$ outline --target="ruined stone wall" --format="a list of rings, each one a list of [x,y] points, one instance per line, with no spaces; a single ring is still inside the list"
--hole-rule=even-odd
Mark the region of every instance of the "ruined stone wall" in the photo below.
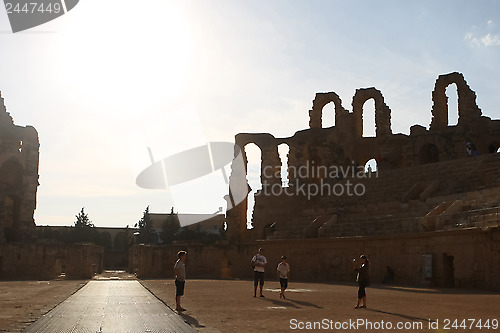
[[[4,280],[23,279],[45,279],[47,280],[54,279],[63,274],[68,278],[75,279],[88,279],[94,276],[95,273],[101,273],[103,268],[103,247],[92,245],[50,245],[19,243],[7,243],[0,245],[0,279]]]
[[[0,93],[0,243],[7,241],[24,241],[29,239],[30,232],[34,229],[35,225],[33,217],[36,206],[36,195],[38,183],[39,144],[37,131],[31,126],[22,127],[14,125],[12,118],[6,110],[3,99]]]
[[[474,155],[482,156],[495,153],[500,146],[500,121],[483,116],[476,102],[476,95],[460,73],[441,74],[436,81],[433,93],[432,121],[429,129],[419,125],[412,126],[409,135],[391,133],[391,112],[380,91],[374,88],[357,89],[352,101],[352,113],[345,109],[339,96],[333,92],[317,93],[310,111],[309,129],[299,131],[289,138],[278,138],[266,133],[258,134],[241,133],[235,136],[236,145],[244,151],[246,144],[255,143],[262,151],[261,170],[261,174],[262,192],[270,195],[257,195],[252,215],[253,231],[246,231],[246,199],[235,207],[228,205],[227,221],[229,226],[228,231],[233,241],[245,241],[251,239],[265,239],[268,235],[266,229],[275,222],[285,223],[302,218],[303,222],[321,216],[324,212],[357,203],[359,198],[340,196],[309,195],[305,197],[302,193],[292,196],[283,192],[294,193],[302,186],[312,184],[333,186],[337,183],[346,182],[346,177],[334,177],[313,172],[320,167],[356,168],[363,167],[370,159],[375,159],[379,173],[389,176],[367,181],[367,194],[362,199],[369,197],[370,205],[396,201],[405,204],[404,196],[413,188],[433,185],[422,183],[422,179],[429,181],[435,179],[444,180],[439,187],[440,195],[453,194],[475,190],[473,186],[498,187],[491,179],[499,178],[498,170],[487,169],[483,170],[490,177],[473,179],[469,173],[467,144],[474,147]],[[375,101],[376,137],[363,137],[363,105],[369,98]],[[448,111],[446,87],[456,83],[459,103],[458,107],[459,119],[457,126],[448,126]],[[281,162],[278,152],[279,144],[288,144],[288,173],[289,188],[279,191]],[[322,108],[331,101],[335,106],[335,126],[322,129]],[[313,207],[318,212],[316,216],[303,216],[305,211]],[[235,176],[238,171],[234,167],[229,184],[237,178],[241,183],[241,175]],[[307,173],[301,175],[293,171],[306,167]],[[269,176],[269,170],[276,170],[279,174],[273,173]],[[461,186],[449,186],[454,181]],[[434,207],[421,207],[423,211]],[[419,171],[422,166],[427,170]]]
[[[258,239],[272,238],[277,239],[355,236],[364,236],[378,234],[397,234],[430,231],[423,227],[421,219],[442,202],[458,200],[475,202],[473,209],[483,208],[487,203],[489,207],[500,204],[500,154],[490,154],[482,156],[465,158],[461,160],[427,164],[401,169],[382,170],[371,178],[355,178],[336,182],[345,188],[345,183],[348,181],[355,186],[361,185],[365,194],[361,196],[351,195],[328,195],[327,192],[309,197],[305,195],[289,196],[286,192],[279,196],[267,195],[262,191],[257,194],[253,216],[256,221],[265,221],[267,226],[271,220],[275,224],[273,229],[257,229],[250,231]],[[321,216],[335,217],[335,221],[327,221],[322,225],[316,225],[313,234],[305,235],[312,221]],[[500,216],[494,220],[500,224]],[[468,209],[465,204],[464,213]],[[454,224],[460,224],[459,219]]]
[[[232,277],[229,271],[229,258],[235,258],[234,255],[238,256],[238,249],[246,247],[235,247],[224,245],[211,245],[192,244],[188,245],[154,246],[156,245],[136,245],[129,250],[129,272],[136,273],[139,278],[174,278],[173,266],[178,258],[177,251],[188,249],[188,256],[186,265],[196,267],[194,271],[189,272],[188,278],[228,278]]]
[[[269,240],[246,244],[209,246],[195,245],[156,246],[138,245],[131,248],[129,255],[137,260],[130,260],[130,272],[136,272],[140,278],[174,278],[173,267],[179,250],[188,250],[188,257],[186,267],[188,279],[207,278],[227,278],[252,279],[253,273],[250,264],[250,260],[259,247],[263,247],[268,263],[266,270],[266,280],[275,281],[275,270],[282,254],[286,255],[290,264],[294,281],[329,282],[354,282],[355,278],[352,269],[352,259],[364,253],[370,258],[370,268],[371,280],[374,284],[381,283],[386,271],[386,266],[390,266],[395,272],[394,283],[406,285],[447,286],[499,290],[500,268],[490,261],[500,252],[500,230],[496,228],[485,231],[474,229],[397,236],[383,236],[319,239],[313,241],[301,239],[293,240]],[[424,279],[422,255],[432,255],[432,277]]]

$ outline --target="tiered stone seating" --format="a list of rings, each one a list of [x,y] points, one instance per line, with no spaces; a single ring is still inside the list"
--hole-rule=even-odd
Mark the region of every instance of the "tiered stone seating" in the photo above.
[[[482,222],[489,224],[498,222],[498,209],[500,202],[500,154],[492,154],[467,159],[422,165],[400,169],[380,171],[377,178],[355,179],[366,187],[366,193],[362,196],[326,196],[312,199],[305,203],[301,216],[296,216],[276,226],[272,234],[267,238],[284,239],[310,237],[316,233],[311,231],[312,225],[317,229],[317,237],[335,237],[411,233],[463,227]],[[457,200],[461,201],[459,211],[455,211],[453,215],[443,215],[449,207],[435,216],[440,219],[429,227],[423,219],[438,206],[446,202],[451,204]],[[314,225],[313,221],[321,217],[326,221],[320,225]],[[483,211],[487,207],[491,211]],[[455,210],[459,207],[455,204]]]

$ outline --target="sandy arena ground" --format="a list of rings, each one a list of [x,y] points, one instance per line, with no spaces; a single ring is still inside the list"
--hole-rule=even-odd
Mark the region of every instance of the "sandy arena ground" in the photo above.
[[[275,281],[267,281],[264,290],[265,298],[253,298],[252,281],[226,280],[187,280],[186,291],[182,305],[188,310],[181,316],[202,333],[217,332],[280,332],[303,331],[364,332],[436,332],[436,329],[429,329],[429,325],[438,325],[441,332],[499,332],[500,328],[493,329],[494,319],[497,324],[500,319],[500,294],[496,293],[455,289],[432,289],[401,287],[387,287],[383,285],[375,285],[367,289],[368,301],[368,309],[354,309],[357,288],[354,284],[348,285],[309,283],[296,283],[291,280],[286,300],[280,300],[278,290],[279,284]],[[79,289],[86,281],[17,281],[13,282],[0,282],[0,332],[18,332]],[[172,280],[142,280],[141,283],[169,306],[175,309],[174,285]],[[319,322],[316,330],[305,330],[315,322]],[[101,276],[100,279],[117,279],[112,276]],[[411,329],[397,328],[398,324],[406,325]],[[489,319],[490,328],[483,327],[487,319]],[[481,330],[476,324],[480,318],[482,326]],[[447,323],[449,330],[443,329]],[[354,326],[359,321],[360,326]]]
[[[87,281],[67,280],[69,281],[0,281],[0,332],[19,332],[63,301],[86,284]]]
[[[184,315],[185,319],[202,332],[281,332],[300,331],[302,327],[307,328],[308,322],[319,322],[326,325],[314,331],[355,332],[436,332],[436,329],[428,329],[429,325],[438,326],[443,329],[449,320],[448,330],[438,330],[444,332],[500,332],[500,294],[487,292],[450,289],[431,289],[400,287],[387,287],[383,285],[377,285],[367,288],[367,309],[354,309],[356,301],[357,288],[354,284],[348,285],[309,283],[290,283],[286,300],[279,300],[279,283],[275,281],[267,281],[264,290],[265,298],[253,298],[253,281],[188,280],[182,306],[188,310]],[[172,280],[144,280],[140,282],[171,307],[175,309],[174,285]],[[490,329],[470,326],[473,320],[489,320]],[[354,327],[350,324],[359,320],[371,321],[372,328],[365,326]],[[467,328],[452,328],[453,323],[457,318],[459,327],[465,319]],[[409,325],[410,329],[397,328],[398,323]],[[491,326],[493,318],[498,325],[495,331]],[[434,322],[429,324],[429,319]]]

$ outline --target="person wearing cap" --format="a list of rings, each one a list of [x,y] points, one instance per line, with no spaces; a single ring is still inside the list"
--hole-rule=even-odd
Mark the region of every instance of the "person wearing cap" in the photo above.
[[[358,268],[356,261],[356,259],[353,259],[353,268],[357,273],[357,279],[359,287],[358,291],[358,295],[357,304],[354,309],[366,308],[366,293],[365,289],[369,284],[369,262],[367,256],[361,254],[360,259],[361,262]],[[362,305],[359,304],[362,302]]]
[[[187,256],[187,251],[178,251],[178,258],[174,266],[175,277],[176,295],[176,311],[186,311],[186,309],[182,308],[181,303],[181,298],[184,294],[185,280],[186,278],[185,263]]]
[[[280,296],[280,298],[286,299],[286,298],[284,293],[288,286],[288,278],[289,280],[290,269],[286,256],[282,256],[281,258],[281,262],[278,264],[277,269],[277,277],[281,287]]]
[[[261,292],[263,291],[264,279],[265,265],[267,264],[267,260],[265,256],[263,254],[262,256],[263,249],[259,247],[258,253],[252,258],[251,263],[254,270],[254,296],[252,297],[256,297],[257,286],[260,284],[260,297],[264,297],[263,293]]]

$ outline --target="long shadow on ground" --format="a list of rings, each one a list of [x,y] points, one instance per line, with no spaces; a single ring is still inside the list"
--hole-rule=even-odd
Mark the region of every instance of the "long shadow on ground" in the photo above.
[[[399,317],[413,321],[420,321],[429,322],[429,319],[427,318],[422,318],[408,315],[391,312],[369,308],[363,310],[366,311],[370,311],[379,313],[386,314]]]

